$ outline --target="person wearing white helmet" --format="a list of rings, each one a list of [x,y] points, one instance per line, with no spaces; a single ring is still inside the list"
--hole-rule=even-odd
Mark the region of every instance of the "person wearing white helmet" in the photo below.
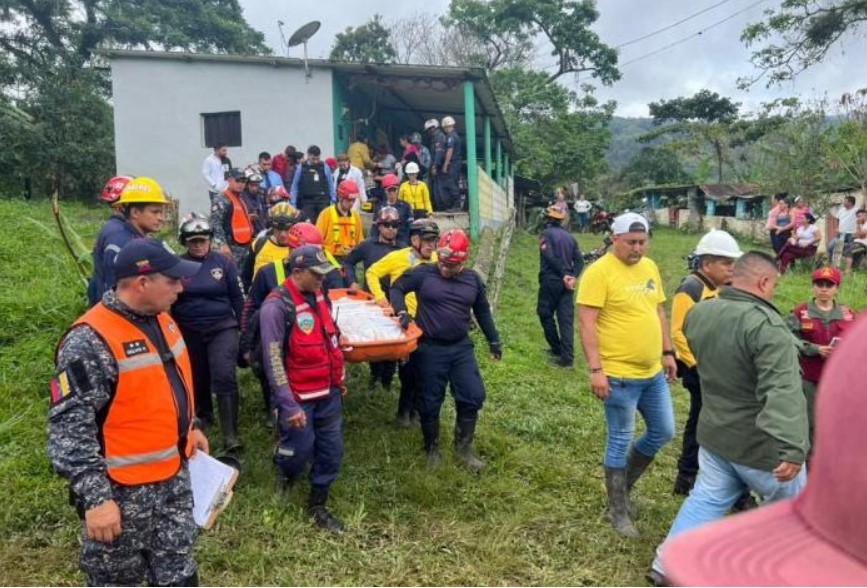
[[[431,154],[431,163],[428,176],[430,192],[433,196],[433,203],[437,210],[442,210],[442,206],[441,185],[442,187],[441,174],[442,167],[445,160],[445,143],[446,139],[445,135],[440,128],[439,121],[434,118],[426,121],[424,127],[425,132],[428,136],[429,144],[429,150]]]
[[[730,234],[722,230],[712,230],[701,238],[694,252],[697,262],[692,272],[683,278],[672,300],[671,323],[671,336],[675,351],[679,375],[690,396],[690,407],[683,435],[682,448],[678,463],[678,474],[674,483],[673,494],[688,495],[694,484],[698,471],[698,444],[696,438],[696,428],[702,403],[701,392],[695,358],[689,347],[684,331],[684,325],[687,314],[700,301],[718,296],[720,287],[730,282],[735,261],[743,254],[738,244]]]
[[[433,210],[430,199],[430,193],[427,185],[419,180],[419,165],[414,162],[409,162],[406,166],[405,171],[409,180],[401,184],[399,191],[399,199],[408,203],[412,210],[414,219],[426,218],[432,214]]]
[[[442,125],[445,136],[445,153],[441,171],[442,189],[441,187],[442,207],[445,211],[452,212],[460,211],[460,195],[459,182],[462,163],[462,141],[455,128],[455,120],[451,116],[447,116],[442,119]]]

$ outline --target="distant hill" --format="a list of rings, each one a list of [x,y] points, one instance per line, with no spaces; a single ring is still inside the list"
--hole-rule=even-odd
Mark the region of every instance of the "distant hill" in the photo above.
[[[642,148],[657,143],[654,141],[646,144],[637,142],[638,137],[653,129],[652,118],[638,118],[620,117],[614,116],[609,126],[612,133],[612,137],[607,156],[609,164],[612,170],[624,168]]]

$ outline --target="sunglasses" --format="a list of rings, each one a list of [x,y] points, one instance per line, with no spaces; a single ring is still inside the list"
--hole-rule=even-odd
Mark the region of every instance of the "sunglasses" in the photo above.
[[[399,228],[400,224],[397,222],[386,222],[382,223],[379,223],[379,226],[385,228],[395,229]]]

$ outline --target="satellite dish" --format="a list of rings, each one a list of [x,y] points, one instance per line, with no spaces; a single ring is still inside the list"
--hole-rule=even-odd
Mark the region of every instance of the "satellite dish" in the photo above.
[[[321,25],[320,21],[316,21],[314,20],[302,26],[293,33],[287,43],[289,47],[297,46],[308,41],[319,29]]]
[[[304,49],[304,54],[305,74],[308,80],[311,76],[308,65],[307,56],[307,42],[319,29],[321,25],[320,21],[314,20],[300,27],[292,34],[287,43],[287,47],[293,47],[303,43]]]

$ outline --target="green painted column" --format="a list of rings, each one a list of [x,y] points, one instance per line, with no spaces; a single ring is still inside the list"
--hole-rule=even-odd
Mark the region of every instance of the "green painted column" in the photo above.
[[[504,159],[505,159],[504,164],[504,179],[503,177],[504,182],[503,186],[505,189],[505,185],[512,172],[508,153],[506,153]]]
[[[486,115],[484,119],[484,137],[485,143],[484,147],[485,165],[485,170],[489,177],[493,178],[492,167],[491,129],[491,117]]]
[[[503,172],[503,162],[502,141],[498,139],[496,143],[496,181],[502,188],[504,175]]]
[[[348,123],[343,117],[343,93],[341,85],[335,72],[332,71],[333,127],[334,155],[347,151],[349,142],[348,131]]]
[[[465,153],[467,166],[467,177],[471,239],[477,239],[480,235],[480,218],[479,181],[476,160],[477,152],[475,118],[475,103],[474,86],[472,81],[468,80],[464,82],[464,102],[466,149]]]

